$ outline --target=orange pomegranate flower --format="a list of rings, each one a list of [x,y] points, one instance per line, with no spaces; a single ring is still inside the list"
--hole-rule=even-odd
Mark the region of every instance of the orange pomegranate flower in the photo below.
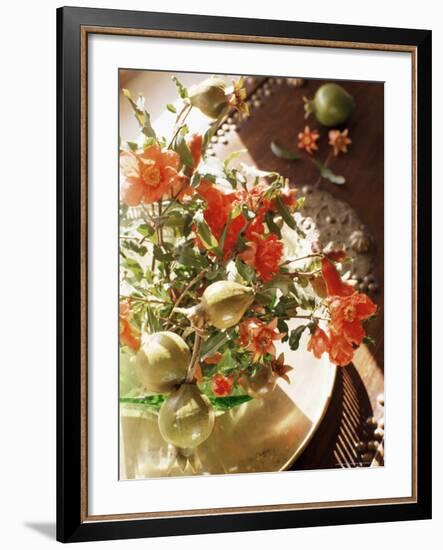
[[[169,191],[172,186],[177,184],[178,175],[178,171],[180,167],[180,158],[178,154],[171,150],[161,151],[159,144],[154,144],[140,152],[122,151],[120,157],[120,167],[125,180],[121,190],[121,196],[122,202],[128,206],[136,206],[142,203],[149,204],[159,200]]]
[[[325,352],[329,352],[330,347],[328,335],[320,328],[318,326],[313,334],[312,334],[307,346],[307,350],[312,352],[316,358],[320,358]]]
[[[215,237],[220,240],[226,225],[229,223],[226,233],[223,247],[224,259],[226,260],[231,256],[239,234],[246,225],[246,219],[241,213],[229,221],[229,217],[233,207],[241,202],[241,194],[235,192],[225,193],[207,180],[203,180],[197,188],[198,193],[206,201],[207,205],[203,215],[205,220]]]
[[[327,293],[328,297],[335,296],[346,296],[351,294],[356,291],[349,285],[343,282],[338,272],[333,263],[326,258],[322,258],[321,262],[321,266],[322,274],[324,280],[327,288]]]
[[[304,149],[307,153],[312,154],[313,150],[318,150],[318,147],[316,143],[320,136],[317,130],[310,131],[309,126],[305,126],[304,132],[300,132],[298,135],[298,149]]]
[[[338,130],[329,130],[329,143],[333,149],[334,156],[338,156],[339,152],[346,153],[347,151],[347,146],[353,142],[348,138],[348,129],[345,129],[342,133]]]
[[[282,352],[278,357],[271,360],[270,364],[272,371],[274,375],[283,378],[287,383],[291,383],[289,377],[287,373],[294,369],[292,367],[284,363],[285,360]]]
[[[202,135],[198,134],[193,134],[190,138],[188,146],[192,155],[194,166],[194,171],[200,162],[202,155],[202,144],[203,140]]]
[[[231,394],[233,385],[233,376],[225,376],[221,374],[216,374],[212,377],[211,384],[211,389],[213,394],[219,397],[227,396]]]
[[[127,302],[122,302],[120,305],[119,315],[120,337],[120,342],[122,345],[126,345],[135,351],[139,350],[140,344],[140,333],[136,327],[130,323],[131,313],[129,305]]]
[[[220,352],[215,352],[214,354],[206,358],[202,361],[206,364],[210,365],[214,364],[218,364],[221,360],[223,356]]]
[[[352,361],[354,353],[354,349],[352,345],[341,335],[331,331],[329,337],[329,355],[331,362],[339,366],[344,366],[348,365]]]
[[[256,318],[248,318],[240,324],[240,342],[243,347],[254,354],[253,361],[255,363],[261,361],[267,353],[275,358],[276,352],[274,341],[279,340],[285,336],[285,334],[276,332],[277,326],[277,318],[267,324]]]
[[[351,344],[356,344],[357,346],[361,344],[365,335],[362,322],[376,313],[377,307],[368,296],[362,293],[355,293],[349,296],[333,298],[329,306],[329,310],[331,317],[331,322],[334,332],[342,336]]]
[[[281,260],[283,253],[283,243],[279,241],[276,235],[272,234],[265,237],[258,234],[254,233],[251,240],[247,242],[247,249],[238,255],[245,263],[253,267],[261,278],[265,281],[269,281],[278,273]]]

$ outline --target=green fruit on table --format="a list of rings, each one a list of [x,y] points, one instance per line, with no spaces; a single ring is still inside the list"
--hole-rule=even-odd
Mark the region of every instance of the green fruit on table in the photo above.
[[[221,78],[213,76],[207,79],[194,88],[190,90],[189,97],[191,105],[199,109],[202,113],[210,118],[217,119],[223,111],[228,106],[228,102],[225,91],[226,89],[226,83]]]
[[[328,83],[321,86],[317,91],[312,101],[304,98],[306,117],[313,113],[318,121],[323,125],[329,127],[340,125],[348,119],[354,110],[355,104],[353,97],[340,85],[333,83]]]
[[[142,338],[141,346],[136,357],[136,369],[138,377],[146,390],[159,393],[166,393],[171,391],[180,385],[185,380],[188,368],[191,358],[190,350],[184,340],[178,335],[168,331],[164,331],[148,335]]]
[[[211,434],[214,426],[215,418],[214,412],[211,404],[206,396],[202,394],[195,384],[189,383],[184,383],[175,391],[169,395],[162,405],[160,409],[158,421],[160,433],[166,441],[180,448],[187,449],[191,449],[196,447],[205,441]]]
[[[254,291],[250,288],[232,281],[217,281],[206,288],[202,296],[201,304],[208,322],[217,328],[222,329],[229,328],[239,323],[244,314],[254,300]]]

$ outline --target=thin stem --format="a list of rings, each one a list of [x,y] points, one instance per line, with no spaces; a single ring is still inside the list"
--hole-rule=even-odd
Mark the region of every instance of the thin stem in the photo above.
[[[188,284],[184,289],[177,299],[174,305],[174,307],[171,311],[168,318],[169,318],[175,313],[176,309],[182,301],[185,296],[192,287],[205,276],[209,269],[205,268],[194,277]]]
[[[177,129],[176,130],[174,134],[169,143],[167,148],[170,149],[177,136],[184,124],[188,116],[191,111],[193,106],[190,104],[188,104],[183,107],[176,120]],[[185,114],[184,115],[179,125],[178,123],[180,118],[183,114]]]
[[[324,254],[314,253],[290,260],[288,260],[281,264],[282,265],[287,265],[294,262],[308,259],[315,258],[322,258]]]
[[[156,298],[155,297],[150,299],[141,298],[132,296],[128,296],[120,295],[121,300],[125,300],[137,302],[141,302],[151,304],[151,303],[160,304],[171,305],[170,302]]]
[[[190,383],[193,381],[196,368],[198,364],[202,342],[201,336],[196,332],[194,342],[193,351],[186,378],[186,383]]]
[[[325,168],[326,167],[327,167],[330,160],[331,160],[332,150],[330,150],[323,164]],[[321,174],[320,174],[314,185],[315,188],[318,188],[320,184],[322,178]]]

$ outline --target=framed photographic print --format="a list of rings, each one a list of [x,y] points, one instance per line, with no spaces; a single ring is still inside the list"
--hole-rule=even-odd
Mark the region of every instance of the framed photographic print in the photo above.
[[[431,518],[431,31],[77,8],[58,9],[58,456],[57,539],[65,542]]]

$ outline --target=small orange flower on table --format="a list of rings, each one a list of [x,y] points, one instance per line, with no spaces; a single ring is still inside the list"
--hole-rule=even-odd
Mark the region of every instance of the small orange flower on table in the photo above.
[[[309,126],[306,126],[303,132],[298,133],[298,149],[304,149],[307,153],[312,154],[313,150],[318,150],[318,147],[316,143],[320,136],[317,130],[313,130],[311,131]]]
[[[347,151],[347,146],[353,142],[348,136],[348,129],[345,129],[342,133],[338,130],[329,130],[329,143],[333,149],[334,156],[338,156],[339,152],[346,153]]]

